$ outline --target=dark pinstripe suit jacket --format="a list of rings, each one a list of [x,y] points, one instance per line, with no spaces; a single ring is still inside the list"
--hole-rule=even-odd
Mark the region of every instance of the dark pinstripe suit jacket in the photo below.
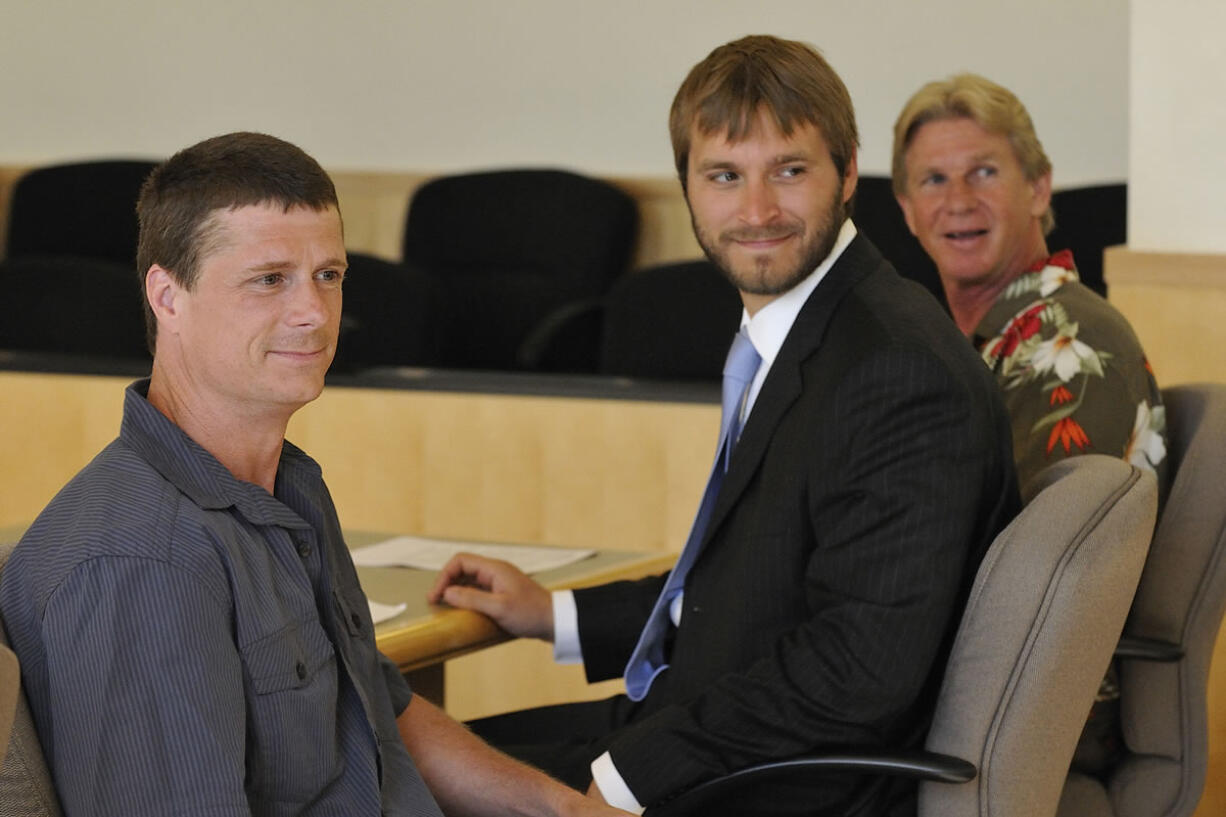
[[[949,644],[967,591],[986,546],[1018,509],[1008,421],[990,373],[928,292],[899,276],[866,239],[859,235],[836,262],[800,312],[761,389],[731,461],[699,558],[685,585],[685,610],[670,653],[670,669],[660,676],[630,724],[618,731],[609,746],[615,764],[642,803],[655,803],[704,779],[762,760],[785,757],[820,747],[909,745],[922,740]],[[576,593],[583,652],[590,679],[620,675],[663,578],[608,585]],[[862,786],[856,781],[832,780],[828,800],[839,803]]]

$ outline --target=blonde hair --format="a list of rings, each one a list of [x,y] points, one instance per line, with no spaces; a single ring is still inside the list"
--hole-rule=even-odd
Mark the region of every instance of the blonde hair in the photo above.
[[[1051,172],[1052,166],[1037,136],[1031,118],[1021,101],[1008,89],[976,74],[962,73],[944,80],[931,82],[919,89],[906,103],[894,126],[892,185],[896,196],[906,193],[906,151],[919,128],[928,122],[962,118],[971,119],[988,132],[1006,136],[1027,180],[1032,182]],[[1041,218],[1042,232],[1047,235],[1054,226],[1054,218],[1050,205]]]

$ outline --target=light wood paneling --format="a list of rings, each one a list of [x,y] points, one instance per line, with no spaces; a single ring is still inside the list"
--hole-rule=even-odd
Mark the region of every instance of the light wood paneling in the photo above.
[[[1193,817],[1220,817],[1226,813],[1226,627],[1219,630],[1212,659],[1208,687],[1208,728],[1209,751],[1205,791]]]
[[[680,550],[700,496],[718,428],[718,405],[328,387],[319,399],[301,410],[291,422],[288,437],[319,460],[345,525],[354,528],[415,532],[427,535],[635,550]]]
[[[7,239],[9,204],[12,188],[19,176],[25,171],[25,167],[13,166],[0,166],[0,258],[3,254],[3,249],[6,245]]]
[[[28,524],[69,479],[117,435],[122,414],[123,389],[130,380],[125,378],[49,375],[17,372],[0,372],[0,526]]]
[[[1124,247],[1107,248],[1104,258],[1104,272],[1110,300],[1130,321],[1147,353],[1161,386],[1200,381],[1226,382],[1226,298],[1226,255],[1204,255],[1140,252]]]

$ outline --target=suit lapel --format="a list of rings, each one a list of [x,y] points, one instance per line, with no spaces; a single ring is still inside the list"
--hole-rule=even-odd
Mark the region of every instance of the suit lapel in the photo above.
[[[878,266],[884,260],[872,244],[858,234],[814,290],[798,314],[761,388],[733,453],[728,471],[725,475],[704,535],[704,548],[737,502],[757,470],[779,423],[803,391],[801,366],[818,348],[836,308],[851,289]]]

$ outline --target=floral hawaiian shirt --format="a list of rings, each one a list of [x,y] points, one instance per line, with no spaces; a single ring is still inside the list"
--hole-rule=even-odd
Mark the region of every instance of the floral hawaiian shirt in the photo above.
[[[1036,265],[1005,287],[977,328],[972,340],[999,383],[1011,418],[1015,459],[1024,496],[1027,483],[1045,466],[1063,457],[1092,452],[1118,456],[1157,475],[1162,496],[1166,486],[1166,451],[1164,410],[1156,380],[1139,342],[1125,318],[1103,298],[1079,282],[1071,253],[1065,250]]]

